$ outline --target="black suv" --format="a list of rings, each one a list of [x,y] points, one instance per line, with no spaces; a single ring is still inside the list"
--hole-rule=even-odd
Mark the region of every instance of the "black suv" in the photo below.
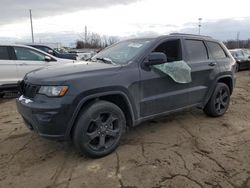
[[[17,99],[17,109],[22,116],[26,125],[43,137],[67,140],[72,139],[76,147],[80,152],[92,157],[102,157],[114,151],[117,146],[126,127],[131,127],[150,119],[192,107],[203,109],[206,114],[213,117],[221,116],[227,111],[234,86],[235,80],[234,74],[235,70],[235,61],[223,44],[209,37],[184,34],[171,34],[155,38],[147,38],[122,41],[107,48],[96,55],[88,62],[62,65],[40,69],[27,74],[20,85],[21,97]],[[172,76],[156,69],[155,66],[163,65],[174,65],[175,62],[185,62],[190,68],[191,81],[186,83],[180,83],[174,80]],[[172,69],[178,75],[179,70]]]

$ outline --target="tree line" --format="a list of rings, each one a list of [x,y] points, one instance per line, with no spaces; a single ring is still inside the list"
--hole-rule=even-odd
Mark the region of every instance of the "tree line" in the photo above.
[[[229,40],[224,42],[224,43],[228,49],[242,48],[246,48],[250,49],[250,39],[246,40]]]
[[[119,41],[119,38],[117,37],[111,36],[101,35],[97,33],[91,32],[90,32],[87,34],[80,35],[80,38],[82,39],[77,40],[76,44],[76,48],[78,49],[87,48],[102,49],[115,43]]]
[[[103,35],[101,35],[97,33],[91,32],[86,33],[88,34],[84,34],[80,35],[80,39],[76,41],[76,48],[78,49],[87,48],[102,49],[115,43],[119,41],[119,39],[118,37]],[[224,43],[228,49],[241,48],[246,48],[250,49],[250,39],[246,40],[232,40],[224,41]]]

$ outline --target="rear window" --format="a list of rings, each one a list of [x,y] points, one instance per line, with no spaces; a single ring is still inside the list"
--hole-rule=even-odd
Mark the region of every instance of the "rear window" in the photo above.
[[[10,58],[9,57],[8,48],[4,46],[0,46],[0,60],[9,60]]]
[[[208,56],[206,47],[203,41],[197,40],[186,40],[187,51],[189,58],[190,61],[194,61],[195,62],[208,60]]]
[[[221,46],[217,43],[213,42],[207,42],[208,47],[212,57],[216,59],[222,59],[227,57],[224,51]]]

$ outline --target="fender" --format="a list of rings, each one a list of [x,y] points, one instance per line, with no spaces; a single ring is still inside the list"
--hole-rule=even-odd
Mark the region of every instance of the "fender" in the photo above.
[[[229,74],[225,75],[222,75],[217,77],[210,88],[204,101],[202,108],[204,108],[208,102],[211,97],[211,95],[212,95],[217,83],[218,83],[220,79],[225,78],[230,78],[232,83],[232,90],[234,87],[234,79],[233,75],[228,75]]]
[[[124,98],[128,106],[130,114],[131,114],[132,122],[133,126],[135,123],[136,109],[133,103],[131,103],[130,97],[124,92],[120,90],[111,90],[113,91],[97,92],[99,93],[90,94],[82,98],[78,103],[76,108],[75,109],[71,119],[69,122],[69,123],[65,136],[67,138],[69,138],[70,134],[71,131],[74,125],[79,113],[84,105],[85,102],[89,100],[105,96],[110,95],[116,95],[114,94],[120,95]]]

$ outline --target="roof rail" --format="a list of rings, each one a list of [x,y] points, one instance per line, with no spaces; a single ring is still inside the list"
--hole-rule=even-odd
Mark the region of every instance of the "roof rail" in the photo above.
[[[213,38],[211,36],[201,35],[194,34],[180,33],[171,33],[168,35],[178,35],[191,36],[204,37]]]

